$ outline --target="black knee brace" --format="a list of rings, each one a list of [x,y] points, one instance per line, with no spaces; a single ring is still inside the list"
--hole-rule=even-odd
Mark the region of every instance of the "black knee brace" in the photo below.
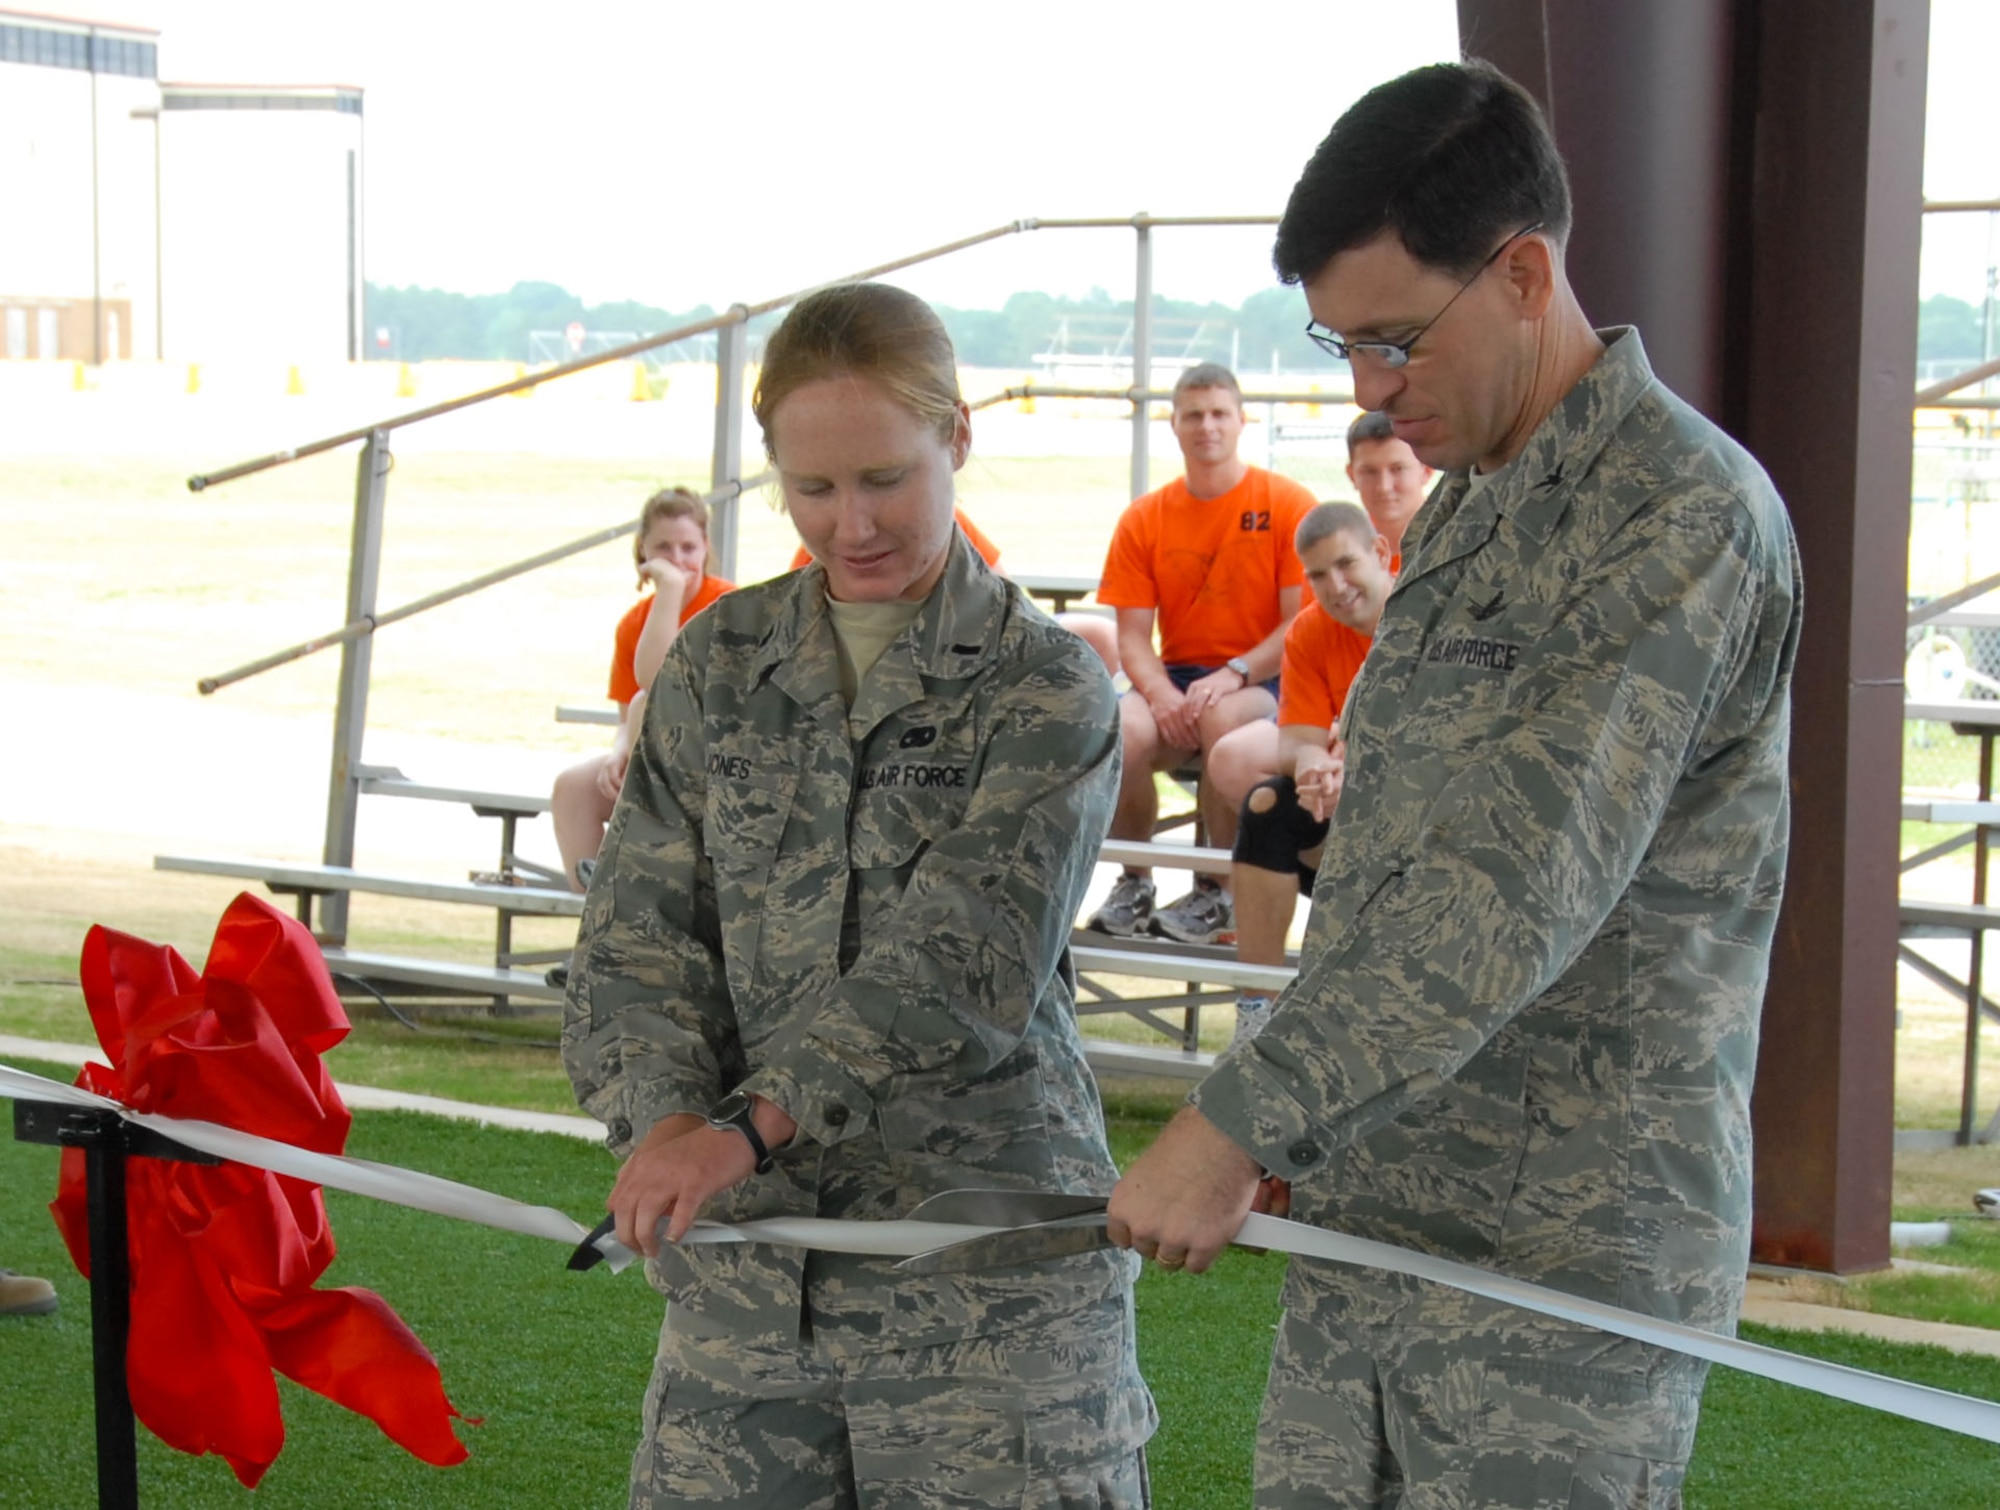
[[[1239,863],[1282,874],[1299,874],[1303,891],[1310,892],[1313,871],[1300,865],[1299,855],[1323,842],[1330,824],[1315,818],[1300,805],[1292,778],[1279,776],[1258,784],[1247,794],[1240,811],[1239,830],[1231,858]]]

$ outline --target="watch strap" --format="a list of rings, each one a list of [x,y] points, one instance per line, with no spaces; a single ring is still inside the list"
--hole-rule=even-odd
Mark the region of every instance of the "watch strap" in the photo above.
[[[755,1173],[768,1173],[775,1164],[770,1149],[755,1126],[752,1114],[754,1103],[746,1096],[736,1093],[711,1109],[707,1119],[710,1126],[719,1129],[733,1129],[744,1137],[753,1152]]]

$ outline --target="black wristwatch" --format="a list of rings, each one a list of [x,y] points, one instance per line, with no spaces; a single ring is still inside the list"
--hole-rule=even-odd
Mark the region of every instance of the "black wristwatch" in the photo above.
[[[1245,687],[1251,684],[1253,680],[1249,663],[1245,657],[1235,656],[1226,660],[1224,664],[1226,668],[1235,671],[1242,679]]]
[[[752,1117],[754,1102],[750,1095],[739,1089],[728,1094],[709,1109],[706,1115],[708,1126],[720,1130],[734,1129],[746,1139],[753,1151],[756,1173],[763,1174],[773,1169],[774,1161],[770,1151],[754,1124]]]

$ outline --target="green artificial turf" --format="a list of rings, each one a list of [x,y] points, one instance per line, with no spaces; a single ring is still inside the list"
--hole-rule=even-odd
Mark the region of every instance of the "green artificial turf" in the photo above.
[[[1978,1510],[2000,1504],[2000,1447],[1724,1368],[1711,1369],[1686,1496],[1687,1510]],[[2000,1399],[2000,1360],[1838,1334],[1803,1334],[1745,1325],[1744,1339],[1981,1398]]]
[[[1284,1273],[1284,1257],[1230,1250],[1203,1276],[1171,1273],[1146,1265],[1136,1290],[1141,1366],[1162,1417],[1162,1427],[1149,1447],[1149,1464],[1158,1507],[1249,1506],[1256,1423],[1279,1314],[1278,1296]]]
[[[140,1429],[139,1473],[142,1503],[151,1510],[228,1505],[346,1507],[608,1506],[621,1503],[661,1312],[660,1303],[637,1272],[570,1274],[561,1246],[329,1191],[326,1202],[341,1252],[322,1284],[359,1284],[379,1291],[437,1356],[447,1392],[460,1410],[484,1424],[459,1428],[472,1458],[448,1471],[422,1464],[385,1439],[370,1422],[284,1382],[287,1445],[251,1500],[219,1459],[177,1455]],[[0,1139],[0,1264],[53,1280],[62,1306],[53,1317],[0,1319],[0,1435],[8,1443],[0,1473],[0,1505],[52,1510],[95,1504],[88,1285],[75,1274],[45,1208],[55,1186],[57,1150]],[[612,1158],[599,1146],[570,1138],[511,1132],[401,1113],[359,1113],[348,1148],[355,1155],[436,1173],[594,1220],[613,1172]],[[61,1068],[27,1063],[19,1067],[67,1080]]]
[[[1142,1270],[1135,1294],[1142,1371],[1152,1390],[1163,1424],[1147,1450],[1156,1503],[1160,1508],[1249,1505],[1256,1421],[1279,1313],[1278,1296],[1284,1273],[1284,1257],[1229,1250],[1203,1276],[1167,1272],[1149,1264]],[[1122,1169],[1150,1144],[1179,1101],[1126,1095],[1108,1098],[1110,1148]]]
[[[661,1308],[638,1274],[567,1273],[560,1245],[465,1225],[335,1192],[326,1198],[342,1252],[325,1282],[368,1285],[382,1293],[438,1357],[450,1397],[484,1424],[460,1428],[473,1457],[453,1470],[430,1469],[393,1446],[369,1423],[293,1386],[282,1385],[289,1441],[252,1502],[220,1461],[175,1455],[141,1430],[140,1493],[149,1510],[253,1504],[273,1508],[612,1506],[620,1503]],[[2000,1503],[1993,1486],[2000,1448],[1722,1369],[1713,1371],[1686,1500],[1690,1510],[1837,1510],[1904,1506],[1946,1510]],[[1275,1321],[1283,1259],[1232,1251],[1204,1277],[1146,1271],[1137,1292],[1142,1362],[1164,1420],[1149,1452],[1159,1510],[1211,1510],[1247,1506],[1255,1424]],[[0,1138],[0,1264],[53,1279],[63,1300],[56,1316],[0,1319],[0,1506],[53,1510],[95,1503],[88,1287],[72,1271],[45,1208],[55,1186],[55,1150]],[[357,1113],[350,1152],[460,1180],[592,1219],[613,1170],[608,1154],[580,1140],[490,1129],[408,1114]],[[1745,1328],[1756,1340],[1965,1393],[2000,1399],[2000,1362],[1840,1336],[1805,1336]],[[1173,1101],[1120,1103],[1112,1122],[1113,1151],[1126,1163],[1153,1137]],[[60,1067],[25,1063],[20,1067],[66,1080]]]

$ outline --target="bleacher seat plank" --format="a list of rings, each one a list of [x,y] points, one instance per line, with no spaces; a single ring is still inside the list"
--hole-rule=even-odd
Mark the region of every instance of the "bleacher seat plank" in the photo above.
[[[439,990],[462,991],[468,995],[517,997],[549,1002],[563,1001],[564,989],[550,985],[541,973],[510,968],[378,954],[335,946],[324,946],[322,951],[330,971],[376,982],[400,982]]]
[[[1205,982],[1237,989],[1252,988],[1276,991],[1289,984],[1297,972],[1294,967],[1242,963],[1226,952],[1197,953],[1183,945],[1169,950],[1134,949],[1072,943],[1072,961],[1079,972],[1104,973],[1144,978]]]
[[[367,893],[459,904],[491,906],[514,913],[547,916],[580,917],[583,899],[579,893],[549,888],[431,880],[366,872],[346,867],[246,859],[162,855],[154,857],[155,870],[224,876],[259,881],[275,889],[295,891]]]
[[[526,816],[543,814],[550,809],[551,799],[546,795],[491,792],[473,789],[423,784],[399,777],[376,776],[363,778],[360,789],[367,794],[457,803],[498,812],[512,812]]]
[[[471,995],[507,996],[560,1003],[564,990],[551,986],[539,975],[517,970],[382,955],[328,946],[324,952],[330,971],[378,982],[397,981],[443,990],[461,990]],[[1203,1078],[1214,1065],[1214,1054],[1177,1050],[1165,1046],[1127,1043],[1084,1037],[1085,1056],[1096,1074],[1121,1074],[1193,1081]]]
[[[1009,572],[1010,578],[1032,597],[1049,599],[1055,613],[1067,612],[1071,603],[1095,592],[1099,583],[1096,577],[1067,574],[1032,572]]]
[[[1158,1045],[1134,1044],[1094,1038],[1086,1035],[1082,1040],[1087,1061],[1096,1074],[1121,1074],[1198,1081],[1213,1067],[1215,1055],[1200,1051],[1186,1051]]]
[[[2000,802],[1983,802],[1968,800],[1906,800],[1901,805],[1902,820],[1945,824],[2000,825]]]
[[[1100,862],[1139,867],[1157,867],[1166,869],[1187,870],[1202,874],[1228,876],[1231,869],[1231,851],[1215,847],[1106,839],[1100,849]]]
[[[2000,907],[1927,901],[1904,900],[1899,903],[1899,925],[1906,931],[1912,928],[1936,928],[1958,933],[1965,933],[2000,928]]]

